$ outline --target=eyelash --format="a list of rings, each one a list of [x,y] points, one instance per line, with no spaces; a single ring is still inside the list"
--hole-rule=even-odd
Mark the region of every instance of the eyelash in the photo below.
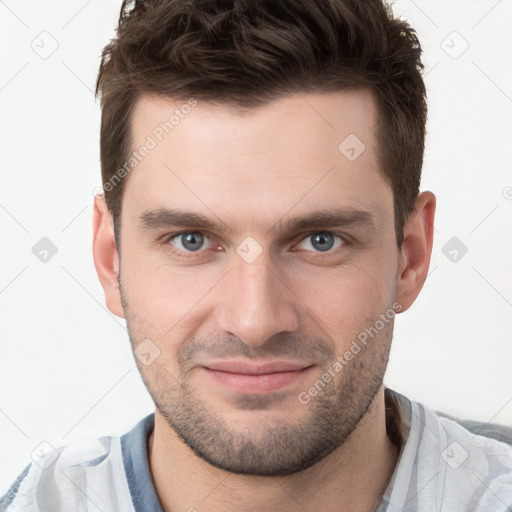
[[[194,257],[204,251],[200,250],[198,251],[184,252],[174,249],[170,243],[173,239],[185,234],[199,234],[209,239],[210,238],[205,232],[194,230],[187,230],[165,235],[163,242],[165,248],[177,257],[186,259]],[[316,230],[318,231],[313,231],[303,236],[298,241],[295,245],[305,240],[315,234],[328,234],[339,238],[343,241],[342,245],[333,250],[326,251],[324,254],[318,252],[315,258],[323,258],[331,256],[339,250],[343,250],[345,246],[350,245],[350,241],[348,235],[333,232],[326,230]]]

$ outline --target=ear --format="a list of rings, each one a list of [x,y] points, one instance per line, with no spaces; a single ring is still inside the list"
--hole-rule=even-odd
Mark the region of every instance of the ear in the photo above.
[[[401,250],[399,260],[398,276],[396,298],[397,302],[403,306],[400,312],[407,311],[419,294],[427,277],[432,250],[436,199],[432,192],[425,191],[418,196],[415,207],[404,227],[404,239]]]
[[[119,259],[114,234],[113,219],[102,194],[97,194],[94,199],[93,212],[93,255],[95,267],[101,284],[104,290],[107,308],[114,314],[124,318],[124,312],[122,306],[118,280],[119,268]]]

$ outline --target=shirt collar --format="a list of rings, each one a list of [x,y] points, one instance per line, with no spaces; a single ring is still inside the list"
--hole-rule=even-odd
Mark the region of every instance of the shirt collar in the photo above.
[[[127,480],[131,495],[134,508],[136,512],[143,512],[150,510],[157,512],[164,512],[154,486],[149,467],[148,446],[149,437],[154,428],[154,413],[151,413],[137,423],[133,429],[121,436],[121,442],[123,461]],[[390,440],[399,447],[399,455],[395,469],[384,494],[379,510],[386,510],[385,506],[389,501],[408,437],[411,425],[411,403],[408,398],[384,386],[385,395],[386,427]]]

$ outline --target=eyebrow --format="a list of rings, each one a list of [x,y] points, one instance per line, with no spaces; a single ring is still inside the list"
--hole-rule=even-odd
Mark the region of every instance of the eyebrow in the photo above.
[[[318,228],[359,226],[376,228],[376,216],[371,212],[356,208],[349,209],[331,209],[314,211],[302,216],[277,221],[268,231],[273,233],[280,234]],[[161,208],[153,210],[145,210],[139,216],[139,227],[143,230],[155,230],[180,226],[200,230],[205,230],[222,233],[233,234],[235,230],[224,222],[211,219],[199,213],[177,209]]]

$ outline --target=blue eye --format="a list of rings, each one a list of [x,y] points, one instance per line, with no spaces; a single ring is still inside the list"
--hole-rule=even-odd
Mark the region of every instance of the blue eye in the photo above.
[[[190,258],[201,254],[207,249],[211,249],[214,245],[208,235],[199,231],[182,231],[182,232],[171,234],[166,237],[165,242],[167,248],[174,256],[185,258]],[[328,256],[335,252],[336,249],[347,244],[345,237],[326,231],[318,231],[310,233],[301,239],[297,245],[299,248],[315,253],[320,257],[324,254]]]
[[[177,240],[181,242],[178,245],[178,250],[186,252],[196,252],[202,248],[204,241],[209,239],[205,235],[199,232],[183,232],[174,235],[168,239],[169,243],[171,243]]]
[[[341,237],[332,233],[328,232],[320,231],[309,235],[300,243],[302,244],[308,242],[314,251],[321,252],[327,252],[337,248],[345,244],[345,240]],[[336,240],[334,239],[339,239],[339,243],[336,244]]]

